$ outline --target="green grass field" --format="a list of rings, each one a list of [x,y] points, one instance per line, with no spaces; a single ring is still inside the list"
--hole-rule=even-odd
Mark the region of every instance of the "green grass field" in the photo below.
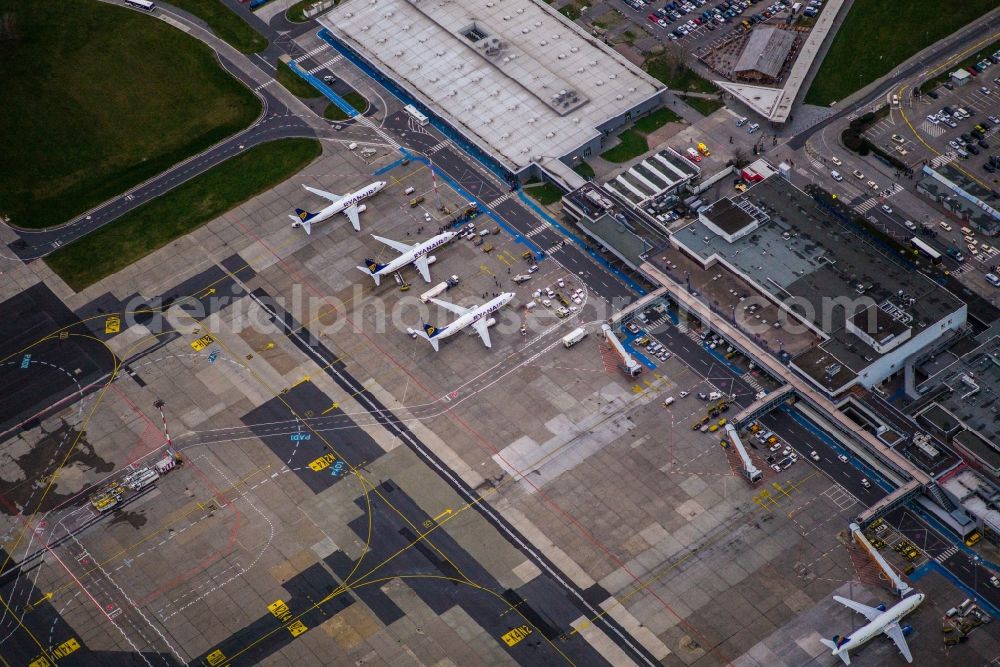
[[[996,7],[996,0],[965,0],[944,5],[936,0],[910,0],[889,2],[885,0],[855,0],[835,38],[805,98],[806,103],[824,106],[843,99],[878,78],[888,73],[901,62]]]
[[[0,0],[0,13],[14,16],[20,38],[0,42],[3,87],[0,131],[4,146],[0,154],[0,209],[17,226],[39,228],[60,224],[250,125],[262,110],[257,98],[219,66],[211,49],[161,21],[141,13],[90,0],[26,3],[15,0]]]
[[[134,262],[292,176],[321,154],[321,144],[314,139],[290,138],[259,145],[219,165],[102,227],[72,244],[60,248],[45,258],[45,262],[72,288],[78,291],[128,266]]]
[[[343,96],[344,100],[360,113],[364,113],[368,108],[368,103],[366,98],[356,92],[352,91]],[[330,120],[339,121],[347,120],[348,116],[336,105],[329,103],[324,111],[324,117]]]
[[[649,148],[644,134],[633,129],[628,129],[618,135],[620,143],[601,154],[602,158],[610,162],[617,163],[624,163],[646,152]]]
[[[647,59],[643,66],[648,73],[665,84],[672,89],[693,92],[716,94],[721,92],[715,85],[686,66],[682,67],[676,75],[672,73],[665,57],[661,56]]]
[[[215,34],[241,52],[249,54],[261,52],[267,48],[268,42],[265,38],[252,28],[241,18],[218,0],[171,0],[171,4],[200,18],[207,23]]]
[[[684,97],[683,100],[687,105],[693,108],[703,115],[708,116],[724,106],[724,104],[721,100],[695,97]]]
[[[277,67],[276,80],[283,86],[294,95],[301,98],[313,98],[322,97],[321,93],[304,79],[294,72],[287,63],[279,61]]]
[[[582,161],[573,167],[574,171],[586,179],[593,179],[595,176],[595,172],[592,166],[587,161]]]
[[[548,182],[542,183],[526,183],[523,189],[525,193],[541,205],[550,205],[560,201],[563,195],[563,191],[558,187],[552,183]]]
[[[681,120],[679,116],[671,110],[667,108],[660,108],[645,116],[636,121],[634,125],[635,129],[646,134],[653,132],[669,122],[675,122]]]

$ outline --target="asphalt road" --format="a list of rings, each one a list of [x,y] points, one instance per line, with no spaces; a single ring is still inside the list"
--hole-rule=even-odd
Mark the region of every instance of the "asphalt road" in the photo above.
[[[931,47],[926,56],[903,68],[888,77],[874,90],[856,102],[843,108],[835,114],[790,138],[788,147],[795,150],[802,148],[809,137],[829,125],[885,96],[888,90],[950,56],[957,47],[970,44],[988,35],[1000,27],[1000,15],[990,20],[981,22],[967,32],[963,31],[959,37],[953,36]]]

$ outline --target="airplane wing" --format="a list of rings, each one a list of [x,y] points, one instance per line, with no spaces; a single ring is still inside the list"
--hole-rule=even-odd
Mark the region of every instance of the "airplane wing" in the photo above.
[[[312,193],[328,200],[332,202],[335,202],[341,199],[341,195],[339,195],[318,189],[305,185],[303,185],[304,189]]]
[[[900,652],[909,663],[912,663],[912,656],[902,630],[898,622],[885,627],[883,631],[896,645]]]
[[[435,304],[460,316],[469,312],[473,309],[466,308],[441,300],[431,298],[430,301]]]
[[[360,231],[360,225],[358,205],[353,204],[343,210],[344,214],[348,217],[355,231]]]
[[[864,615],[869,621],[873,620],[882,614],[883,612],[876,608],[868,606],[840,596],[833,596],[836,601],[853,610]]]
[[[415,259],[414,264],[427,284],[431,282],[429,267],[429,263],[427,254]]]
[[[491,348],[491,342],[486,319],[481,319],[473,324],[473,327],[479,335],[487,348]]]
[[[408,252],[413,246],[375,235],[372,235],[375,239],[401,253]]]

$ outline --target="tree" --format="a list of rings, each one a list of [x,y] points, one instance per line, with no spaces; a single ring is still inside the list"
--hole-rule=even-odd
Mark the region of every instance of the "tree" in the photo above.
[[[740,169],[749,163],[745,148],[738,146],[733,151],[733,162],[736,168]]]
[[[18,28],[16,15],[12,12],[6,12],[0,16],[0,42],[14,42],[20,40],[20,34]]]

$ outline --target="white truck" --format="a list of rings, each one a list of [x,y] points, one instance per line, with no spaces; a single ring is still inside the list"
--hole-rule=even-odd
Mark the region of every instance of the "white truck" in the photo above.
[[[584,328],[580,327],[570,332],[570,333],[563,337],[562,342],[565,348],[570,348],[583,339],[588,334]]]

